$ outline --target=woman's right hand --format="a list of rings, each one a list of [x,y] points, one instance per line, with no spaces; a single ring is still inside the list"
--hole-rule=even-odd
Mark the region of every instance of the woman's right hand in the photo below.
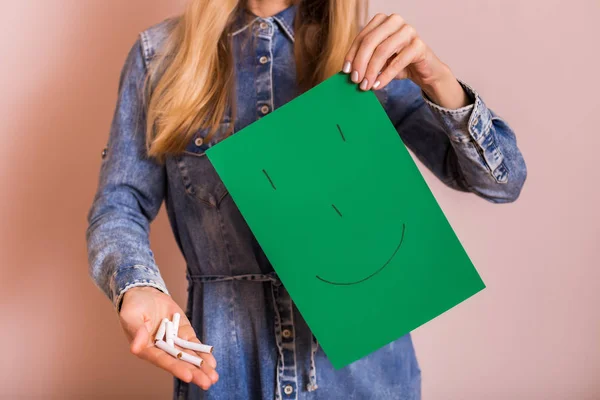
[[[219,379],[216,370],[216,361],[213,354],[199,353],[189,350],[184,351],[204,359],[201,368],[180,360],[155,347],[154,342],[154,337],[163,318],[171,319],[175,313],[181,314],[178,336],[185,340],[201,343],[195,336],[194,330],[185,314],[170,296],[152,287],[135,287],[128,290],[124,295],[120,315],[120,321],[123,329],[129,340],[131,353],[169,372],[181,380],[188,383],[193,382],[201,388],[207,390]]]

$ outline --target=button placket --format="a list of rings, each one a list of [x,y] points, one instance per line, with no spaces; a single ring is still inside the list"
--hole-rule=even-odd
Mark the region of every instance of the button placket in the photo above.
[[[273,101],[273,89],[272,85],[273,79],[272,69],[273,65],[273,55],[272,48],[273,44],[274,24],[269,20],[260,20],[255,24],[257,37],[256,44],[256,78],[255,82],[256,94],[256,117],[261,118],[273,111],[274,107]]]
[[[278,389],[283,400],[293,400],[297,399],[297,376],[296,365],[295,340],[293,335],[294,327],[292,302],[289,295],[284,287],[276,287],[272,285],[272,294],[276,311],[275,326],[275,330],[276,340],[279,352],[277,373]]]
[[[273,35],[274,25],[273,27],[273,22],[268,19],[260,19],[259,17],[255,23],[253,29],[255,33],[256,34],[260,37],[265,37],[269,38]]]

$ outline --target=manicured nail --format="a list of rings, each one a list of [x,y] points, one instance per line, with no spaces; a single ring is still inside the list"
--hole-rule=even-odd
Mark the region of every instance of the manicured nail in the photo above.
[[[351,63],[348,61],[347,60],[344,64],[342,72],[343,71],[345,73],[350,73],[351,69]]]
[[[358,71],[354,71],[351,76],[351,80],[356,83],[359,83],[359,78]]]
[[[367,79],[364,79],[360,85],[360,89],[363,90],[367,90],[368,84],[369,83]]]
[[[373,88],[376,89],[380,86],[381,82],[378,80],[374,83]]]

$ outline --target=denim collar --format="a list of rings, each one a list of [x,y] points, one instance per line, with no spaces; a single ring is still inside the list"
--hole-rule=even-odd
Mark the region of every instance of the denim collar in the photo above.
[[[231,34],[234,36],[244,31],[252,25],[256,20],[275,21],[291,40],[294,41],[294,24],[297,8],[296,4],[289,7],[270,17],[264,18],[259,17],[244,9],[240,9],[232,25]]]

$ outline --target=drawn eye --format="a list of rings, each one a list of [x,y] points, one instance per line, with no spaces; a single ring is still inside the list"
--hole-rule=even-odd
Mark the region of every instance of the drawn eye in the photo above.
[[[336,125],[338,130],[341,136],[343,141],[345,142],[346,141],[345,137],[341,128],[337,123]]]
[[[340,217],[343,217],[342,213],[339,210],[333,203],[332,206],[332,207],[335,211]]]
[[[276,187],[274,183],[270,177],[265,169],[262,170],[264,174],[270,183],[274,190],[276,190]]]

